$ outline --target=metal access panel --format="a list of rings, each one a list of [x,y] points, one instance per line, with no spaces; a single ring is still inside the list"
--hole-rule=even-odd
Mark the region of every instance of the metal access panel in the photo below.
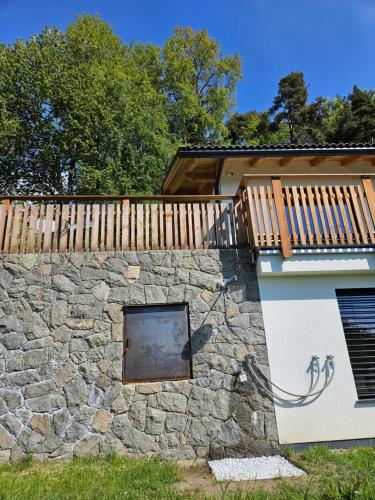
[[[191,378],[191,353],[188,304],[167,304],[165,305],[133,306],[124,308],[124,336],[123,383],[146,381],[186,379]]]

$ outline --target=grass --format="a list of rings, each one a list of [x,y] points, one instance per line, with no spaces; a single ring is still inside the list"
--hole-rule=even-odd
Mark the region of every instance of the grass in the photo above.
[[[297,454],[287,450],[288,457],[293,463],[308,472],[308,476],[291,480],[280,479],[273,481],[247,483],[246,487],[240,483],[221,483],[214,494],[207,494],[202,487],[189,492],[178,490],[178,483],[188,471],[182,471],[177,464],[170,462],[161,462],[157,459],[139,459],[121,458],[113,454],[105,458],[95,458],[77,459],[67,462],[55,462],[35,463],[28,459],[19,464],[0,466],[0,500],[40,500],[80,499],[84,500],[101,499],[149,499],[156,500],[208,498],[227,500],[298,500],[302,499],[333,500],[375,500],[375,448],[359,448],[340,453],[330,450],[324,446],[316,446]]]

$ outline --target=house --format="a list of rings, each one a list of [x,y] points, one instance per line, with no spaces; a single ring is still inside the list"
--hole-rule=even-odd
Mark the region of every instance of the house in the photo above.
[[[375,435],[375,287],[374,283],[375,203],[375,145],[344,145],[180,148],[164,180],[162,195],[125,197],[57,196],[2,197],[0,224],[0,459],[15,461],[28,452],[41,459],[100,453],[115,450],[122,454],[182,459],[231,457],[273,453],[282,445],[305,446],[311,443],[328,442],[337,447],[371,442]]]

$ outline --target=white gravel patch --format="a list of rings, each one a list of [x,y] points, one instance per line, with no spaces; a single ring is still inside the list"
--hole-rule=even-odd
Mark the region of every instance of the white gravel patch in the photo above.
[[[208,463],[216,479],[220,481],[229,480],[234,481],[264,479],[272,479],[282,477],[294,477],[306,475],[304,471],[296,467],[286,459],[278,455],[258,457],[239,459],[234,459],[230,458],[221,460],[209,461]]]

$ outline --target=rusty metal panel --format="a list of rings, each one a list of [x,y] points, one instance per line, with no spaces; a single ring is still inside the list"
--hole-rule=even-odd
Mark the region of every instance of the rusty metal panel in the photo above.
[[[123,382],[163,380],[171,380],[191,378],[191,354],[189,324],[189,313],[187,304],[169,304],[167,305],[133,306],[124,308],[124,351]]]

